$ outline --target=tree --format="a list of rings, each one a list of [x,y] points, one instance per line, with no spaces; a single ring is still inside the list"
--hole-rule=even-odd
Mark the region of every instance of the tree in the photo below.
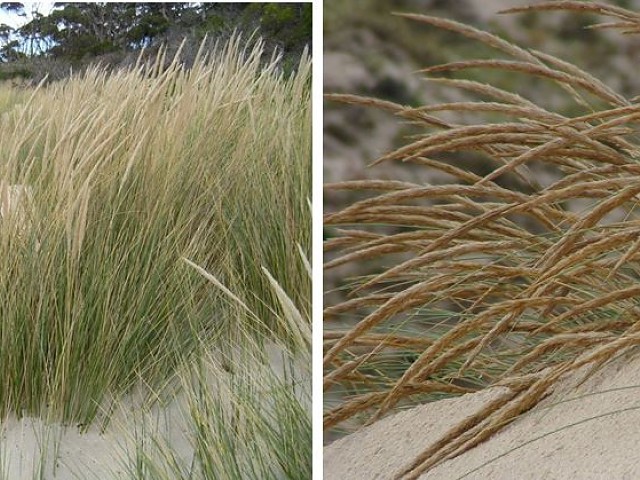
[[[278,48],[284,53],[289,65],[295,65],[303,49],[311,40],[311,4],[290,4],[268,3],[259,4],[241,3],[91,3],[57,2],[49,14],[43,15],[34,6],[29,13],[21,3],[6,2],[0,4],[1,9],[23,17],[27,22],[15,29],[5,25],[0,27],[0,62],[9,63],[19,60],[23,61],[43,59],[59,61],[66,65],[80,66],[100,59],[111,65],[123,63],[140,49],[165,44],[172,53],[185,38],[189,40],[184,56],[194,55],[205,36],[212,39],[229,36],[234,29],[249,34],[255,31],[266,41],[268,47]]]

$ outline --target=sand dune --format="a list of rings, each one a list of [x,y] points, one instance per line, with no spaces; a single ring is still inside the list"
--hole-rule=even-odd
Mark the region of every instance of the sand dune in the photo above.
[[[105,429],[97,421],[82,433],[77,426],[64,426],[55,423],[47,424],[42,419],[33,417],[9,418],[0,423],[0,480],[30,480],[36,478],[51,480],[113,480],[137,478],[132,475],[131,470],[135,457],[136,449],[143,445],[149,447],[145,453],[152,457],[163,454],[155,446],[166,450],[183,465],[190,465],[194,455],[192,419],[189,414],[190,405],[188,394],[181,390],[167,401],[153,403],[139,391],[130,395],[116,406]],[[285,383],[290,376],[286,350],[275,344],[266,344],[263,351],[268,361],[263,365],[254,365],[256,375],[274,375]],[[207,373],[207,382],[212,389],[222,387],[219,392],[225,392],[234,374],[212,367]],[[295,377],[300,378],[308,368],[306,364],[293,363]],[[306,403],[305,387],[301,385],[297,395],[299,400]],[[269,396],[265,396],[261,407],[267,412],[271,408]],[[230,405],[223,405],[224,410],[230,410]],[[243,358],[239,350],[237,358]]]
[[[596,372],[581,384],[588,370],[582,370],[559,383],[552,394],[537,406],[486,442],[456,458],[447,461],[420,478],[431,480],[499,480],[528,479],[563,480],[572,479],[589,480],[604,479],[611,480],[640,478],[640,463],[637,459],[640,437],[640,360],[638,349],[626,353]],[[501,388],[492,388],[485,391],[423,405],[388,417],[326,447],[324,454],[325,480],[350,479],[388,479],[459,421],[472,414],[501,393]]]

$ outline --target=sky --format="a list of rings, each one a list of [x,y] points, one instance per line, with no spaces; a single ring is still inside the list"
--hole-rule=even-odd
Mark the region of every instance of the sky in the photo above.
[[[27,17],[23,17],[13,14],[9,14],[0,8],[0,24],[6,24],[14,28],[18,27],[28,22],[31,18],[31,13],[34,9],[39,12],[45,15],[49,13],[52,10],[54,2],[22,2],[25,7],[25,11],[27,12]]]

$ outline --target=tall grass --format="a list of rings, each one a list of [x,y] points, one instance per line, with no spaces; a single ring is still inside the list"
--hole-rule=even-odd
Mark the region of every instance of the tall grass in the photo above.
[[[490,33],[446,19],[414,14],[401,14],[410,20],[451,31],[496,49],[495,60],[466,60],[424,69],[425,74],[447,73],[446,77],[428,79],[470,94],[469,100],[413,108],[381,100],[350,95],[328,95],[328,100],[379,108],[422,128],[423,132],[398,149],[373,162],[411,162],[448,175],[449,183],[434,185],[389,180],[344,182],[325,186],[328,195],[336,191],[358,191],[360,198],[341,210],[325,214],[324,222],[331,235],[324,245],[330,256],[325,269],[346,265],[384,264],[375,274],[353,280],[348,287],[349,299],[325,308],[324,394],[338,391],[349,395],[325,413],[325,428],[332,429],[348,420],[374,421],[394,408],[496,385],[508,387],[506,394],[454,428],[396,476],[413,480],[432,467],[479,444],[548,395],[561,377],[586,365],[598,368],[624,348],[640,344],[638,301],[640,193],[637,132],[640,107],[575,65],[536,50],[522,48]],[[527,99],[525,94],[453,75],[472,69],[499,70],[505,74],[528,75],[560,88],[577,113],[571,117]],[[513,9],[509,12],[560,10],[601,14],[614,20],[596,25],[630,34],[640,31],[640,14],[614,6],[592,2],[554,1]],[[460,151],[491,168],[487,174],[455,165]],[[472,124],[450,120],[459,112],[480,121]]]
[[[246,47],[238,36],[209,55],[203,52],[189,71],[181,66],[179,56],[168,62],[161,53],[154,65],[140,64],[130,70],[109,75],[98,68],[64,82],[41,87],[5,109],[0,118],[0,186],[8,199],[17,187],[23,194],[4,210],[0,226],[0,414],[40,415],[52,420],[88,425],[115,400],[140,383],[159,390],[185,361],[196,361],[203,342],[221,348],[248,333],[255,338],[277,340],[293,348],[290,325],[282,322],[283,309],[263,266],[304,313],[309,311],[310,287],[306,269],[300,262],[297,244],[308,255],[310,247],[308,196],[310,191],[310,60],[304,56],[295,75],[284,78],[276,58],[264,63],[259,41]],[[252,316],[232,304],[184,259],[210,272],[249,306]]]
[[[146,441],[137,441],[138,448],[124,461],[130,478],[138,480],[163,479],[219,478],[234,479],[256,478],[293,480],[311,477],[311,367],[309,318],[305,318],[288,297],[280,296],[284,320],[302,343],[287,346],[281,343],[253,341],[253,337],[248,331],[244,341],[222,357],[204,345],[198,362],[183,366],[180,377],[186,397],[181,408],[182,415],[185,419],[187,440],[191,448],[187,456],[178,454],[173,441],[157,434],[141,435]],[[203,272],[218,288],[227,289],[207,273]],[[233,302],[242,303],[232,292],[226,291]],[[281,288],[274,283],[274,292]]]

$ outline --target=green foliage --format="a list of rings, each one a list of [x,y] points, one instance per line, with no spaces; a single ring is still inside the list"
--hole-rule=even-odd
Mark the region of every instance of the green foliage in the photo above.
[[[292,48],[299,45],[304,42],[310,42],[312,26],[312,7],[310,3],[303,4],[269,3],[253,3],[244,11],[245,21],[248,21],[253,18],[258,18],[261,32],[269,38],[272,38],[279,43],[286,49]]]
[[[206,20],[195,28],[199,38],[203,38],[206,34],[213,34],[215,35],[221,33],[224,29],[226,23],[224,17],[220,15],[215,14],[206,18]]]
[[[101,420],[119,434],[112,412],[122,407],[135,422],[158,414],[157,403],[130,410],[131,390],[179,404],[184,434],[192,457],[178,460],[184,445],[163,444],[156,429],[131,441],[125,434],[114,438],[126,448],[120,454],[131,479],[309,478],[311,469],[310,276],[310,233],[311,149],[310,60],[303,57],[295,76],[284,77],[275,64],[264,64],[261,42],[246,46],[237,35],[213,53],[213,61],[196,63],[189,71],[176,59],[165,69],[160,52],[155,64],[108,75],[98,67],[74,78],[35,89],[0,87],[0,244],[0,415],[34,416],[48,424],[62,421],[87,428]],[[58,463],[57,449],[44,446],[33,478],[48,478],[47,467]],[[1,451],[0,478],[17,478],[5,473]],[[123,478],[121,464],[118,472],[105,478]],[[90,467],[81,478],[94,478]],[[271,361],[273,351],[283,358]],[[172,415],[168,407],[159,415]]]
[[[0,81],[10,80],[15,79],[28,79],[32,77],[32,71],[26,67],[14,66],[10,68],[2,68],[0,65]]]
[[[155,12],[141,18],[128,32],[127,39],[135,43],[141,43],[145,41],[145,39],[153,39],[166,32],[171,27],[171,21],[167,17]]]
[[[0,40],[4,39],[0,57],[5,62],[14,61],[21,52],[26,52],[29,57],[49,57],[70,61],[76,65],[106,54],[117,52],[129,52],[168,42],[178,45],[184,37],[200,40],[206,35],[212,38],[231,35],[235,28],[251,33],[257,28],[259,34],[281,47],[286,54],[293,54],[298,60],[304,46],[311,41],[311,4],[258,4],[178,3],[76,3],[59,2],[50,14],[45,16],[36,13],[32,20],[14,31],[5,25],[0,32]],[[2,8],[23,11],[23,6],[3,4]],[[8,42],[13,35],[21,36],[20,42]]]

